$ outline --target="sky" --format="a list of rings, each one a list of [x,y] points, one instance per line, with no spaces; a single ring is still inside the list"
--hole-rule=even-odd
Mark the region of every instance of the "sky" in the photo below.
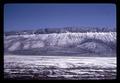
[[[116,5],[114,4],[52,4],[48,3],[50,4],[5,4],[4,7],[4,31],[11,31],[28,30],[33,30],[43,28],[60,28],[70,26],[78,27],[82,26],[87,27],[107,27],[111,28],[116,27]]]

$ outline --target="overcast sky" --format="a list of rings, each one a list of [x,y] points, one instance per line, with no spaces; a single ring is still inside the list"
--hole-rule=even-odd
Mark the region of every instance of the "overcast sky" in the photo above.
[[[28,30],[32,29],[45,28],[58,27],[56,28],[70,26],[74,26],[78,27],[81,26],[102,27],[108,27],[113,28],[111,27],[116,27],[116,6],[113,4],[5,4],[4,7],[4,30],[7,31],[12,31],[12,30],[16,31],[20,30],[24,30],[28,29]]]

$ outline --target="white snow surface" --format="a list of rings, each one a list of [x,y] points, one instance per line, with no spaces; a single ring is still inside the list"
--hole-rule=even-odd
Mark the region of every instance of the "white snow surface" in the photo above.
[[[67,68],[82,67],[92,67],[96,66],[102,68],[110,68],[108,67],[112,68],[116,68],[116,57],[79,57],[75,56],[77,57],[73,56],[36,56],[30,55],[32,56],[27,56],[21,55],[23,56],[15,55],[10,56],[12,55],[6,55],[8,56],[4,56],[4,64],[7,63],[11,62],[13,63],[17,63],[15,64],[19,63],[23,63],[25,65],[33,64],[34,66],[37,65],[35,66],[40,65],[42,65],[47,67],[48,66],[55,66],[61,68]]]
[[[116,79],[116,71],[117,73],[116,64],[116,57],[86,57],[68,56],[38,56],[30,55],[28,56],[24,55],[18,56],[20,55],[5,55],[4,58],[4,72],[8,74],[3,75],[7,78],[11,78],[22,77],[22,79],[26,79],[25,78],[24,76],[31,77],[33,78],[34,76],[36,79],[36,74],[38,75],[37,77],[39,79],[44,78],[46,79],[50,77],[58,79],[61,77],[63,78],[61,79],[72,79],[76,80],[81,79],[79,80],[85,79],[83,80],[89,79],[93,79],[97,80],[102,79]],[[43,76],[47,76],[47,78],[45,77]],[[32,78],[28,78],[30,79]]]

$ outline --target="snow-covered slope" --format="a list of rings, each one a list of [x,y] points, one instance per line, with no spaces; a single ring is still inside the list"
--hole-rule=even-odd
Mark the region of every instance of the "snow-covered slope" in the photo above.
[[[111,53],[115,53],[116,49],[116,32],[96,32],[78,33],[73,33],[69,32],[67,33],[58,33],[44,34],[40,34],[22,35],[18,35],[4,36],[4,46],[5,52],[18,53],[25,54],[23,53],[32,54],[40,54],[49,53],[47,54],[53,53],[57,54],[64,53],[62,54],[69,53],[75,53],[79,54],[84,53],[93,53],[102,54],[107,53],[105,54]]]

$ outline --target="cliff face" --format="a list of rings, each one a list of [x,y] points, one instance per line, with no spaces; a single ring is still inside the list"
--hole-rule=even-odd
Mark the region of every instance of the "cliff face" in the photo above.
[[[114,56],[115,53],[116,55],[116,32],[96,32],[74,33],[68,32],[66,33],[57,33],[45,34],[41,34],[17,35],[4,36],[4,49],[5,53],[21,54],[34,55],[39,55],[43,54],[48,55],[69,55],[73,54],[74,55],[91,54],[99,54],[101,56],[107,55],[110,56]]]

